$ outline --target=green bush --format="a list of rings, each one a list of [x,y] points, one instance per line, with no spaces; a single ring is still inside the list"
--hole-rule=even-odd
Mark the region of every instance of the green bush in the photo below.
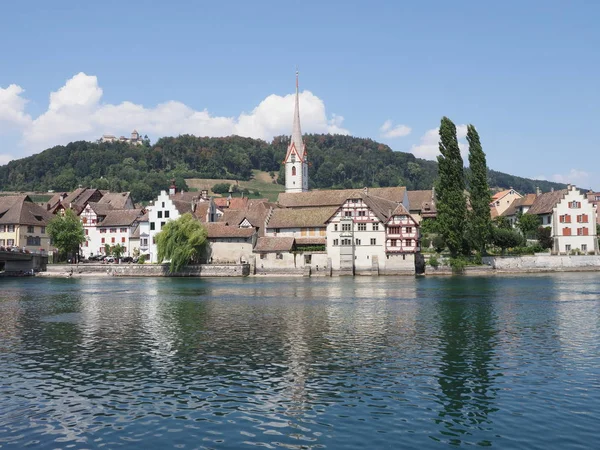
[[[430,247],[431,243],[431,239],[427,237],[423,237],[421,240],[421,248],[423,249],[427,249]]]
[[[438,235],[433,238],[433,244],[434,248],[437,253],[441,253],[445,248],[446,247],[445,242],[442,236]]]
[[[457,257],[455,258],[451,258],[449,263],[453,273],[458,274],[463,273],[467,265],[467,261],[463,258],[461,257]]]
[[[216,194],[224,194],[229,193],[230,185],[229,183],[216,183],[212,188],[212,192]]]
[[[436,255],[433,255],[429,258],[428,263],[429,265],[434,268],[438,268],[440,264],[440,263]]]
[[[141,255],[138,260],[139,265],[140,264],[144,264],[146,261],[146,257],[145,255]]]

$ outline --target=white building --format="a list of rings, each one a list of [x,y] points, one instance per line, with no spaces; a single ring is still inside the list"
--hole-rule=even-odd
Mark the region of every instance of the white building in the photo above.
[[[97,254],[104,254],[106,245],[112,247],[118,245],[123,247],[123,256],[132,256],[135,250],[131,246],[130,241],[134,235],[144,211],[140,209],[134,209],[132,210],[114,210],[107,213],[104,219],[97,227],[98,233],[100,237],[100,242],[98,247],[91,248]]]
[[[107,134],[103,135],[99,140],[100,143],[104,143],[106,142],[110,143],[115,142],[120,142],[127,143],[133,145],[143,145],[143,140],[137,130],[133,130],[129,138],[123,136],[117,137],[113,135]]]
[[[587,196],[583,194],[574,186],[569,185],[567,189],[540,194],[526,214],[537,214],[541,219],[542,226],[551,227],[551,235],[554,241],[552,250],[553,254],[568,254],[572,252],[591,253],[598,253],[598,248],[596,230],[596,207],[588,200]]]
[[[293,127],[291,139],[284,161],[285,167],[285,193],[308,192],[308,161],[306,149],[302,138],[302,134],[300,125],[299,104],[298,79],[298,73],[296,73],[296,85],[295,106],[293,122]]]

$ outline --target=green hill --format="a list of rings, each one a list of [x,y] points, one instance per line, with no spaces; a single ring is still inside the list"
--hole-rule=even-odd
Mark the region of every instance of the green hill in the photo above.
[[[254,174],[265,171],[271,179],[277,176],[278,183],[283,184],[282,162],[290,138],[286,136],[275,137],[271,143],[260,140],[236,136],[213,138],[185,135],[161,138],[154,145],[132,146],[121,143],[95,143],[80,141],[48,149],[38,154],[11,162],[0,167],[0,191],[69,191],[80,185],[115,191],[131,191],[136,201],[146,201],[155,197],[161,189],[167,189],[172,178],[176,178],[178,186],[188,189],[185,179],[234,180],[247,182],[249,188],[273,198],[279,189],[257,179]],[[348,136],[315,134],[304,136],[310,161],[309,184],[312,188],[352,188],[405,185],[409,189],[431,189],[437,174],[437,162],[417,159],[413,154],[392,151],[390,147],[372,140]],[[490,186],[500,189],[512,187],[522,193],[532,193],[538,186],[544,191],[563,188],[563,184],[528,179],[490,170],[489,175]],[[191,181],[191,187],[198,187],[196,182]]]

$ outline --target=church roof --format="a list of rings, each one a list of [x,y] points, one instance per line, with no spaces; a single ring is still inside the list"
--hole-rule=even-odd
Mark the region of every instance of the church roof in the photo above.
[[[295,103],[292,132],[291,141],[287,151],[285,161],[287,161],[291,154],[294,149],[299,158],[301,162],[305,159],[306,155],[305,146],[303,142],[301,128],[300,124],[299,101],[298,76],[298,73],[296,73],[296,84]]]

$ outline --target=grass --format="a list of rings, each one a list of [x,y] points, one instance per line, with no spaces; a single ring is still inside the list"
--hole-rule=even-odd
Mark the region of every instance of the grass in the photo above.
[[[209,194],[213,194],[211,189],[215,184],[222,183],[238,184],[240,190],[245,189],[245,188],[251,191],[257,191],[261,194],[257,197],[266,198],[270,201],[276,201],[279,193],[284,192],[285,188],[283,185],[272,183],[273,180],[267,172],[253,170],[253,178],[248,181],[241,181],[222,179],[199,179],[195,178],[191,179],[186,179],[186,182],[189,187],[200,191],[204,189],[208,190]],[[276,174],[275,181],[277,176]]]

